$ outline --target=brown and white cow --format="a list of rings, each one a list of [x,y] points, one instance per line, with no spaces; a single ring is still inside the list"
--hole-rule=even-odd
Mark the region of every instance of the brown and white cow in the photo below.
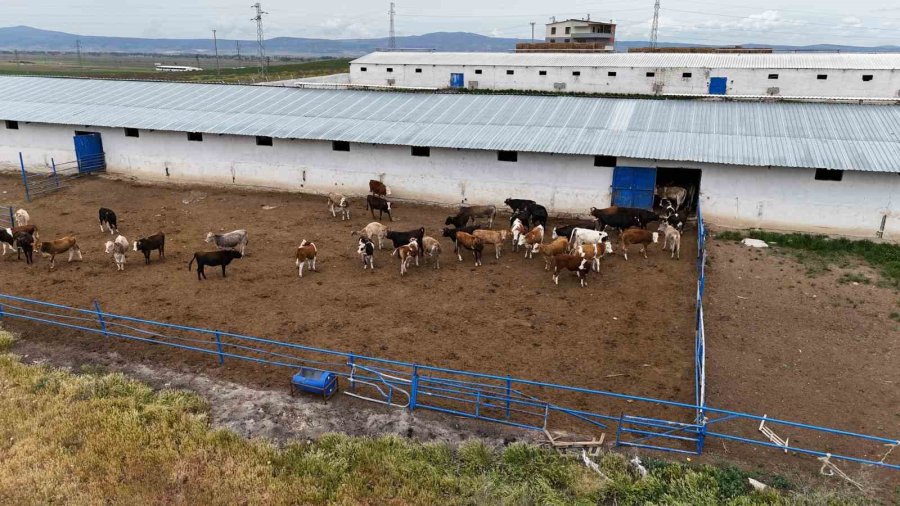
[[[298,247],[296,253],[296,259],[295,264],[298,268],[298,274],[302,279],[304,266],[308,266],[311,271],[316,271],[317,248],[315,244],[304,239]]]
[[[391,256],[397,256],[400,260],[400,275],[403,276],[407,271],[410,263],[414,258],[418,258],[420,252],[417,239],[411,238],[408,244],[395,248]]]
[[[482,240],[486,244],[493,244],[495,248],[495,255],[496,259],[499,259],[501,255],[501,249],[502,245],[509,236],[509,231],[505,230],[496,231],[492,230],[479,229],[472,232],[472,235]]]
[[[80,248],[77,244],[76,236],[66,236],[59,239],[47,242],[36,243],[36,249],[45,257],[50,257],[50,270],[55,269],[55,256],[67,252],[69,253],[68,262],[72,261],[76,254],[79,260],[83,260],[82,254]]]
[[[586,279],[587,275],[590,271],[590,260],[577,255],[559,254],[553,258],[553,265],[554,269],[552,278],[554,283],[558,285],[559,276],[561,271],[566,270],[575,272],[580,282],[581,287],[587,286]]]
[[[625,260],[627,259],[628,246],[635,244],[641,244],[640,252],[643,254],[644,258],[647,258],[646,249],[649,244],[658,242],[659,233],[637,228],[630,228],[623,231],[620,235],[619,240]]]
[[[533,258],[533,254],[537,249],[537,245],[542,243],[544,235],[544,225],[536,225],[533,229],[523,236],[520,237],[519,244],[525,246],[525,258]]]
[[[456,242],[457,246],[458,260],[462,262],[461,249],[464,248],[474,252],[475,266],[482,266],[482,254],[484,246],[484,241],[481,239],[471,234],[460,231],[456,233]]]

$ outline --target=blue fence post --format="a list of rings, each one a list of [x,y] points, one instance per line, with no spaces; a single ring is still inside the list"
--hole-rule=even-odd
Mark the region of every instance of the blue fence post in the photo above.
[[[59,188],[59,180],[58,175],[55,164],[55,161],[53,157],[51,157],[51,162],[52,174],[56,187]]]
[[[101,309],[100,310],[99,302],[95,300],[94,303],[95,310],[98,318],[101,329],[103,333],[104,337],[109,337],[106,326]]]
[[[510,413],[511,381],[511,377],[507,374],[506,381],[506,388],[505,411],[505,416],[508,421],[510,417]]]
[[[224,364],[224,360],[223,349],[221,341],[221,335],[219,331],[215,331],[215,338],[218,352],[219,364],[222,365]]]
[[[350,354],[349,354],[347,363],[351,370],[351,378],[352,378],[353,369],[355,364],[355,357],[352,353]],[[355,392],[355,382],[351,379],[350,382],[350,387],[351,391]]]
[[[475,418],[480,418],[480,412],[481,392],[476,390]]]
[[[25,192],[26,199],[29,203],[31,201],[30,196],[30,192],[29,192],[27,176],[22,153],[23,152],[19,152],[19,156],[21,171]]]
[[[4,316],[4,313],[3,306],[4,305],[0,304],[0,320],[2,320]]]
[[[409,410],[411,411],[415,410],[417,402],[418,386],[418,365],[414,364],[412,371],[411,388],[411,392],[409,402]]]
[[[16,223],[14,217],[13,207],[9,205],[8,210],[10,223],[10,227],[16,226]]]

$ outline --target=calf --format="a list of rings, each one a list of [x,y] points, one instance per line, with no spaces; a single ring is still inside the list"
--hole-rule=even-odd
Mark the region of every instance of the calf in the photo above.
[[[17,259],[20,259],[19,250],[20,250],[26,255],[26,264],[33,264],[34,238],[29,234],[20,231],[14,239],[17,246]]]
[[[522,210],[526,209],[529,205],[533,205],[537,203],[532,200],[507,198],[504,202],[513,212]]]
[[[525,246],[525,258],[533,258],[533,254],[537,249],[538,244],[542,243],[544,234],[544,229],[543,225],[536,225],[533,229],[523,236],[520,237],[519,244],[521,246]]]
[[[460,231],[456,234],[457,242],[457,248],[458,260],[462,262],[461,248],[464,248],[473,251],[476,267],[482,265],[482,254],[484,246],[483,240],[471,234]]]
[[[514,211],[510,217],[510,226],[512,227],[517,220],[523,224],[527,229],[530,225],[530,214],[526,210]]]
[[[145,264],[150,264],[150,252],[158,249],[160,261],[165,258],[165,234],[161,231],[156,234],[145,238],[141,238],[134,242],[134,251],[139,251],[143,253],[145,260]]]
[[[377,240],[379,249],[382,249],[384,240],[388,231],[387,227],[377,222],[372,222],[359,231],[355,231],[351,232],[351,236],[358,235],[369,239],[373,241]]]
[[[304,239],[298,247],[296,253],[296,260],[295,264],[298,268],[298,274],[302,279],[304,266],[308,266],[312,271],[316,271],[317,246],[312,242],[308,242]]]
[[[358,241],[358,247],[357,251],[363,263],[364,269],[371,268],[374,273],[374,249],[375,251],[374,243],[367,237],[361,236]]]
[[[79,260],[83,259],[82,254],[76,240],[76,236],[67,236],[48,242],[35,242],[35,248],[45,257],[50,257],[50,270],[55,269],[55,256],[67,252],[69,253],[68,262],[72,262],[74,255],[77,255]]]
[[[619,213],[619,206],[613,205],[606,208],[599,209],[591,206],[590,213],[591,215],[599,219],[600,217]]]
[[[342,221],[351,219],[350,218],[349,200],[344,195],[332,192],[327,194],[327,205],[333,216],[336,217],[336,209],[342,214]]]
[[[546,228],[547,224],[548,214],[547,210],[544,206],[537,204],[530,204],[526,209],[530,221],[535,224],[539,224]]]
[[[104,225],[108,228],[111,234],[117,234],[117,218],[116,213],[109,209],[100,207],[98,215],[99,213],[100,228],[101,232],[104,232]]]
[[[575,228],[592,229],[596,228],[596,223],[591,221],[580,221],[574,224],[563,226],[557,226],[552,229],[551,239],[556,239],[560,237],[565,237],[567,238],[571,236],[572,232]]]
[[[513,251],[518,251],[519,244],[522,239],[527,232],[526,226],[521,219],[516,218],[513,222],[511,226],[512,247]]]
[[[212,232],[208,232],[205,238],[205,242],[210,243],[214,243],[219,250],[228,249],[240,249],[241,256],[243,256],[245,252],[245,248],[249,241],[247,230],[240,229],[223,234],[215,234]]]
[[[600,272],[600,259],[606,251],[610,243],[606,242],[606,246],[597,243],[591,244],[589,243],[580,245],[576,248],[574,248],[572,253],[586,259],[591,260],[592,270],[596,272]]]
[[[637,244],[641,244],[641,252],[645,258],[647,258],[646,249],[649,244],[658,242],[659,233],[636,228],[629,228],[621,233],[619,237],[620,244],[625,260],[627,260],[628,245]]]
[[[433,258],[434,269],[439,269],[439,259],[442,251],[441,246],[438,240],[429,236],[425,236],[423,242],[423,253],[425,257]]]
[[[118,271],[124,271],[124,267],[126,260],[126,255],[129,245],[127,240],[123,235],[118,235],[114,241],[107,241],[105,244],[105,250],[107,254],[112,254]]]
[[[460,208],[456,216],[448,217],[445,221],[445,225],[453,225],[457,228],[465,227],[471,221],[477,222],[477,218],[481,217],[489,219],[489,229],[493,224],[493,220],[496,214],[496,206],[490,205],[482,206],[465,206]]]
[[[408,244],[414,237],[421,245],[424,239],[425,231],[424,226],[418,229],[404,232],[388,231],[386,234],[387,239],[392,241],[394,248]]]
[[[227,249],[208,252],[195,252],[189,264],[189,272],[195,260],[197,263],[197,274],[198,280],[207,279],[204,269],[205,266],[221,266],[222,270],[222,276],[226,278],[226,266],[230,264],[233,260],[242,258],[242,253],[235,250]]]
[[[10,229],[0,229],[0,246],[2,246],[2,254],[5,255],[8,248],[11,252],[16,251],[15,242],[15,238],[12,234]]]
[[[675,212],[673,208],[668,207],[673,211],[667,215],[664,223],[673,226],[677,229],[679,233],[683,232],[684,225],[687,219],[686,211],[681,211]]]
[[[380,221],[385,213],[389,216],[389,221],[393,221],[391,214],[391,202],[381,197],[373,195],[368,195],[366,201],[366,210],[371,210],[372,218],[375,219],[374,211],[379,209],[379,215],[378,220]]]
[[[400,273],[402,277],[408,269],[409,264],[415,257],[418,265],[419,248],[418,241],[413,237],[408,244],[395,248],[392,253],[392,256],[398,256],[400,260]]]
[[[391,195],[391,190],[383,182],[376,180],[369,180],[369,187],[370,191],[373,195],[384,196]]]
[[[457,236],[458,232],[465,232],[471,234],[476,230],[480,229],[480,225],[473,225],[465,227],[457,228],[444,228],[442,232],[442,237],[446,237],[450,239],[454,244],[454,252],[458,252],[457,240]]]
[[[680,254],[681,232],[674,226],[667,223],[662,223],[659,228],[659,232],[664,234],[663,251],[670,250],[671,252],[671,258],[675,258],[680,260]]]
[[[559,254],[563,254],[567,252],[569,243],[568,239],[565,237],[559,237],[547,244],[541,244],[537,245],[539,253],[545,257],[545,271],[549,270],[553,262],[554,257]]]
[[[655,190],[655,195],[656,195],[674,202],[676,210],[681,208],[682,204],[685,202],[687,195],[687,191],[685,188],[676,186],[657,186]]]
[[[15,213],[15,226],[24,226],[29,224],[30,220],[30,215],[26,210],[22,209],[18,209]]]
[[[505,230],[496,231],[490,230],[485,230],[475,230],[472,235],[481,239],[486,244],[493,244],[495,248],[495,255],[496,259],[499,259],[501,255],[501,248],[503,243],[509,236],[509,231]]]
[[[570,245],[573,249],[583,244],[596,244],[605,243],[605,249],[607,253],[612,253],[612,246],[608,239],[608,233],[589,229],[577,228],[572,231],[570,238]]]
[[[587,286],[586,279],[587,275],[590,271],[590,261],[577,255],[559,254],[553,257],[553,265],[554,269],[552,279],[557,286],[559,277],[561,271],[565,270],[574,271],[580,281],[581,288]]]

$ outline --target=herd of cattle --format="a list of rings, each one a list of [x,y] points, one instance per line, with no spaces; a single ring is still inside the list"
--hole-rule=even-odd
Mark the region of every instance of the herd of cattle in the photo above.
[[[558,285],[560,273],[572,271],[584,287],[589,271],[600,272],[600,258],[615,252],[607,229],[618,230],[618,246],[626,261],[630,246],[640,245],[640,251],[646,259],[648,245],[658,242],[663,235],[663,249],[671,252],[672,258],[680,258],[681,235],[686,219],[685,212],[680,209],[684,202],[684,189],[676,187],[658,188],[663,214],[642,209],[613,206],[601,209],[591,208],[590,213],[594,220],[553,227],[549,242],[544,242],[548,213],[545,207],[531,200],[509,198],[504,202],[510,209],[509,229],[492,230],[498,209],[492,205],[461,207],[455,215],[447,217],[441,236],[450,240],[459,261],[463,261],[463,249],[472,252],[475,266],[482,266],[482,254],[486,245],[493,245],[495,258],[500,259],[503,244],[509,241],[513,251],[524,250],[525,259],[538,254],[543,257],[545,271],[552,271],[552,281]],[[365,206],[375,220],[375,210],[379,210],[379,219],[350,234],[358,236],[357,251],[364,269],[375,270],[374,251],[382,249],[386,239],[391,241],[393,248],[391,255],[399,259],[401,276],[405,275],[413,262],[418,266],[421,258],[431,262],[434,269],[440,268],[441,242],[436,238],[426,235],[424,227],[406,231],[395,231],[379,222],[385,213],[391,222],[392,203],[387,198],[391,190],[379,181],[371,180]],[[55,256],[68,253],[68,262],[83,257],[75,236],[68,236],[43,243],[27,211],[20,209],[15,213],[15,226],[0,230],[0,242],[5,257],[7,250],[25,255],[26,263],[33,264],[33,251],[50,258],[50,270],[55,269]],[[220,266],[224,278],[227,267],[233,260],[243,258],[249,235],[245,229],[222,234],[208,233],[204,241],[216,245],[216,251],[195,252],[187,266],[190,271],[196,261],[198,280],[206,279],[205,266]],[[116,213],[109,209],[99,208],[100,230],[116,236],[105,244],[105,252],[111,255],[117,270],[124,270],[129,241],[119,233]],[[165,233],[160,232],[133,242],[133,251],[143,253],[145,263],[150,264],[151,251],[158,251],[159,259],[165,259]],[[296,250],[295,264],[302,279],[304,268],[315,271],[318,249],[314,243],[303,240]],[[327,197],[327,206],[333,217],[340,215],[342,220],[350,220],[350,198],[332,192]],[[656,232],[646,229],[654,221],[660,223]],[[479,219],[488,222],[485,229],[478,223]]]

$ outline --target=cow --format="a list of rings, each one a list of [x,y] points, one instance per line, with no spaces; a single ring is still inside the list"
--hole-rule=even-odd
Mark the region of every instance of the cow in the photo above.
[[[620,211],[614,214],[604,215],[597,217],[597,230],[604,230],[607,226],[619,230],[620,232],[631,227],[639,227],[640,223],[637,217],[630,213]]]
[[[574,249],[583,244],[597,244],[604,243],[604,248],[607,253],[612,253],[612,246],[608,238],[608,234],[605,232],[597,231],[592,229],[576,228],[572,232],[569,238],[570,247]]]
[[[360,230],[351,232],[351,236],[358,235],[369,239],[373,241],[377,240],[379,249],[382,249],[384,240],[388,231],[388,228],[378,222],[370,222],[367,226]]]
[[[20,259],[19,251],[23,252],[26,257],[26,264],[33,264],[34,238],[29,234],[23,232],[19,232],[14,239],[17,246],[17,259]]]
[[[150,264],[150,252],[157,249],[159,253],[159,259],[162,260],[165,258],[165,234],[161,231],[156,234],[145,238],[141,238],[134,242],[134,251],[137,252],[139,251],[143,253],[145,260],[145,264]]]
[[[674,201],[676,210],[680,209],[686,200],[687,195],[687,191],[685,188],[676,186],[657,186],[655,189],[654,195],[667,199]]]
[[[308,266],[312,271],[316,271],[317,248],[315,244],[304,239],[298,247],[296,253],[296,259],[295,264],[298,268],[298,274],[302,279],[304,266]]]
[[[15,224],[18,227],[28,225],[30,221],[30,217],[29,213],[25,210],[20,208],[16,211],[14,216]]]
[[[579,256],[586,259],[591,260],[592,266],[592,270],[596,272],[600,272],[600,258],[606,253],[610,253],[611,249],[607,240],[605,246],[597,243],[588,243],[579,245],[578,247],[573,249],[572,254]]]
[[[402,232],[398,232],[389,230],[386,234],[387,239],[390,239],[395,249],[400,246],[408,244],[414,237],[421,245],[424,239],[425,231],[424,227],[420,227],[419,229]]]
[[[80,248],[77,244],[76,236],[67,236],[48,242],[35,242],[35,248],[45,257],[50,257],[50,270],[52,271],[55,267],[55,256],[67,252],[69,253],[68,262],[71,262],[76,254],[79,260],[83,260],[82,254]]]
[[[233,260],[243,258],[243,254],[239,251],[228,249],[209,252],[195,252],[188,266],[189,273],[195,260],[197,263],[197,274],[198,280],[207,279],[204,269],[205,266],[221,266],[222,272],[222,276],[226,278],[226,266],[230,264]]]
[[[357,252],[362,260],[364,269],[371,268],[374,274],[374,254],[375,246],[371,239],[362,235],[358,241],[358,245]]]
[[[3,237],[7,239],[10,238],[14,239],[19,233],[25,233],[31,236],[36,243],[40,241],[37,227],[31,223],[29,225],[17,226],[10,228],[4,229],[5,233]],[[15,247],[15,242],[3,241],[4,247],[3,252],[6,253],[6,244],[13,248]]]
[[[391,190],[383,182],[376,180],[369,180],[369,189],[371,194],[384,197],[385,196],[391,195]]]
[[[472,235],[481,239],[486,244],[493,244],[495,251],[495,258],[499,259],[501,255],[501,248],[503,243],[509,236],[509,231],[505,230],[496,231],[483,229],[481,230],[475,230]]]
[[[461,248],[464,248],[473,251],[476,267],[482,265],[482,254],[484,246],[483,240],[468,233],[460,231],[456,233],[458,261],[462,262]]]
[[[532,200],[507,198],[504,202],[513,212],[524,210],[530,205],[534,205],[537,203]]]
[[[654,212],[649,210],[637,208],[630,208],[620,207],[620,212],[629,213],[636,218],[640,228],[645,229],[649,223],[663,220],[660,216]]]
[[[342,221],[350,219],[349,201],[345,195],[332,192],[327,194],[327,205],[334,218],[336,215],[336,210],[340,212],[342,216]]]
[[[620,245],[623,253],[623,257],[627,260],[628,246],[634,244],[641,244],[641,252],[645,258],[647,258],[646,249],[649,244],[658,242],[659,233],[636,228],[629,228],[621,233],[619,237]]]
[[[240,249],[241,256],[243,257],[245,253],[245,248],[249,241],[248,232],[244,228],[223,234],[215,234],[212,232],[208,232],[205,238],[205,242],[210,243],[214,243],[219,250],[228,249]]]
[[[537,249],[538,244],[542,243],[544,234],[544,229],[543,225],[537,225],[530,231],[526,235],[520,236],[519,243],[520,246],[525,246],[525,258],[533,258],[533,254]]]
[[[11,229],[0,229],[0,246],[2,246],[2,253],[4,256],[7,252],[7,248],[11,252],[16,251],[15,238],[12,234]]]
[[[575,228],[592,229],[596,228],[596,223],[591,221],[580,221],[573,224],[562,226],[557,226],[552,229],[551,239],[556,239],[560,237],[570,237],[572,232]]]
[[[478,230],[481,228],[478,224],[460,228],[444,228],[442,232],[442,237],[446,237],[450,239],[454,244],[454,252],[458,252],[457,239],[457,235],[459,232],[463,232],[471,234],[476,230]]]
[[[512,241],[512,247],[513,251],[518,251],[519,244],[522,238],[528,231],[525,225],[521,219],[516,218],[511,225],[511,230],[510,230]]]
[[[127,239],[121,235],[117,235],[114,241],[107,241],[105,244],[105,252],[112,255],[118,271],[124,271],[124,268],[126,260],[126,255],[129,245]]]
[[[528,205],[525,210],[528,215],[528,220],[535,225],[542,225],[545,229],[547,225],[548,214],[547,210],[544,206],[537,204]]]
[[[658,231],[663,234],[664,239],[662,251],[671,250],[671,258],[675,258],[680,260],[681,233],[676,226],[666,223],[661,223]]]
[[[552,278],[554,283],[558,285],[559,276],[561,271],[565,270],[574,271],[579,279],[581,287],[587,287],[586,278],[590,270],[590,260],[577,255],[559,254],[553,257],[553,274]]]
[[[419,249],[418,242],[414,237],[409,242],[409,243],[398,247],[393,250],[392,256],[398,256],[400,260],[400,275],[403,276],[408,269],[409,265],[413,258],[416,258],[418,264]]]
[[[509,221],[511,228],[517,220],[522,223],[523,226],[527,228],[530,227],[530,214],[525,210],[520,210],[512,213]]]
[[[389,221],[393,221],[391,213],[391,202],[381,197],[373,195],[367,195],[366,202],[366,210],[371,210],[372,218],[375,219],[374,211],[379,209],[379,215],[378,220],[380,221],[385,213],[388,215]]]
[[[678,231],[679,233],[683,232],[684,226],[687,219],[686,211],[674,211],[674,208],[670,207],[667,209],[673,211],[667,214],[665,218],[664,223],[674,226]]]
[[[423,242],[423,248],[422,250],[425,257],[433,258],[434,269],[439,269],[439,261],[442,250],[440,243],[437,239],[429,236],[425,236]]]
[[[485,205],[481,206],[466,206],[460,207],[457,215],[448,217],[445,221],[445,225],[454,225],[457,229],[468,225],[469,221],[473,221],[477,224],[477,218],[481,217],[489,219],[489,228],[492,228],[494,218],[496,214],[496,206],[492,205]]]
[[[101,207],[99,211],[100,232],[105,232],[104,226],[106,226],[111,234],[118,234],[117,225],[117,217],[115,213],[110,209]]]
[[[619,207],[615,205],[612,205],[606,208],[600,208],[600,209],[593,207],[590,208],[590,214],[594,217],[599,219],[600,217],[619,213]]]
[[[545,271],[549,270],[553,262],[553,259],[556,255],[566,253],[568,250],[569,242],[566,237],[559,237],[547,244],[541,244],[537,245],[539,253],[545,257]]]

